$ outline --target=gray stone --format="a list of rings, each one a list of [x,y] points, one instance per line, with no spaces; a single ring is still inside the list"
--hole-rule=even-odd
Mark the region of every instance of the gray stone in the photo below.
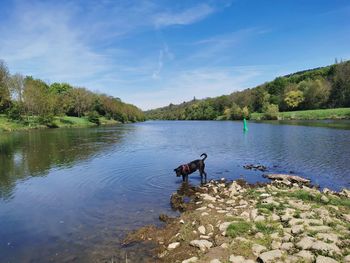
[[[350,263],[350,254],[346,256],[345,256],[343,260],[344,263]]]
[[[319,255],[318,257],[317,255],[316,262],[317,263],[338,263],[338,261],[337,261],[332,258]]]
[[[190,245],[198,248],[203,252],[205,252],[210,248],[212,247],[213,243],[208,241],[209,240],[192,240],[190,243]]]
[[[231,223],[232,222],[223,222],[225,223],[221,223],[219,226],[220,232],[226,231],[228,227]]]
[[[258,256],[263,252],[267,251],[267,248],[264,246],[257,244],[253,244],[252,247],[252,251],[255,256]]]
[[[285,250],[288,251],[294,248],[294,244],[292,242],[288,242],[286,243],[282,243],[280,247],[281,250]]]
[[[198,261],[198,258],[196,257],[192,257],[188,259],[182,261],[182,263],[194,263]]]
[[[315,240],[316,239],[307,236],[305,237],[304,237],[295,245],[298,247],[302,249],[306,250],[311,248]]]
[[[218,259],[213,259],[209,262],[212,263],[220,263],[222,262]]]
[[[328,203],[329,202],[329,198],[328,198],[324,195],[322,195],[321,199],[324,203]]]
[[[303,259],[303,261],[308,262],[313,262],[315,257],[310,251],[306,250],[302,250],[296,254],[294,255]]]
[[[168,250],[172,250],[180,246],[180,242],[175,242],[168,245]]]
[[[291,229],[291,233],[294,234],[298,234],[304,231],[304,229],[303,225],[293,225]]]
[[[229,261],[233,263],[243,263],[245,262],[245,258],[242,256],[238,256],[232,255],[229,257]]]
[[[338,254],[342,253],[341,252],[339,248],[339,247],[332,243],[326,243],[322,241],[316,241],[312,244],[311,249],[324,253],[328,253],[331,255]]]
[[[198,227],[198,232],[203,235],[205,235],[206,231],[205,227],[202,225]]]
[[[264,263],[272,262],[276,262],[277,260],[278,259],[282,257],[283,255],[281,250],[270,250],[272,251],[265,252],[261,254],[260,253],[259,259]]]

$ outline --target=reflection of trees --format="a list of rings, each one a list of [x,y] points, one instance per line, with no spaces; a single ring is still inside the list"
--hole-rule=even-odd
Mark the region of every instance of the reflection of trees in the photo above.
[[[0,134],[0,198],[10,198],[13,189],[17,180],[25,178],[29,176],[41,176],[46,175],[51,168],[57,166],[70,166],[79,161],[87,159],[106,150],[120,141],[123,136],[128,130],[121,125],[116,128],[110,129],[66,129],[52,130],[34,131],[22,133],[14,133]]]

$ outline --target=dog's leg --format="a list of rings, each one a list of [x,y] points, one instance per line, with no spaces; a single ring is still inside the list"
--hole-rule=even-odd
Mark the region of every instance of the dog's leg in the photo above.
[[[205,185],[207,182],[207,174],[203,169],[203,172],[205,176]]]
[[[182,175],[183,182],[185,182],[186,178],[186,175]]]

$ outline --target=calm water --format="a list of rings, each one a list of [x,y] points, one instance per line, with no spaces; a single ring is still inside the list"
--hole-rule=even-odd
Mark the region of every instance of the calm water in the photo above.
[[[208,178],[244,178],[250,182],[263,181],[262,173],[244,170],[242,166],[249,163],[267,165],[271,172],[293,172],[312,179],[313,183],[336,189],[350,186],[350,122],[338,122],[333,130],[334,125],[320,125],[310,122],[302,124],[307,126],[277,125],[274,123],[249,123],[249,132],[243,135],[241,122],[211,122],[190,121],[186,122],[150,122],[101,128],[79,129],[62,129],[0,134],[0,262],[60,262],[64,261],[89,262],[106,260],[123,261],[127,252],[128,258],[140,263],[148,257],[149,248],[137,246],[122,249],[119,244],[127,231],[149,223],[158,223],[159,213],[173,213],[169,207],[169,197],[181,184],[180,179],[175,177],[173,169],[180,164],[198,158],[201,153],[205,152],[209,155],[206,162]],[[200,177],[196,174],[190,177],[190,182],[197,185],[200,181]]]

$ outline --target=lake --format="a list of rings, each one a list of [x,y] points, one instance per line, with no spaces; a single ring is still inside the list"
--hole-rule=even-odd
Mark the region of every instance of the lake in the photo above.
[[[160,213],[177,214],[169,207],[170,194],[180,187],[182,179],[176,177],[173,171],[178,165],[198,158],[203,152],[207,153],[206,168],[208,179],[228,178],[233,179],[242,178],[250,182],[265,181],[261,172],[243,169],[244,164],[261,164],[267,166],[270,172],[294,173],[311,179],[313,183],[336,190],[346,187],[350,189],[350,121],[328,122],[306,122],[289,124],[276,122],[260,123],[248,122],[248,133],[242,133],[242,122],[194,121],[152,121],[142,123],[83,129],[52,129],[0,134],[0,262],[93,262],[100,261],[113,262],[125,261],[126,256],[132,262],[148,261],[150,247],[135,245],[123,249],[119,243],[128,231],[147,224],[160,224],[158,217]],[[200,183],[200,176],[196,173],[190,176],[190,183],[196,185]]]

